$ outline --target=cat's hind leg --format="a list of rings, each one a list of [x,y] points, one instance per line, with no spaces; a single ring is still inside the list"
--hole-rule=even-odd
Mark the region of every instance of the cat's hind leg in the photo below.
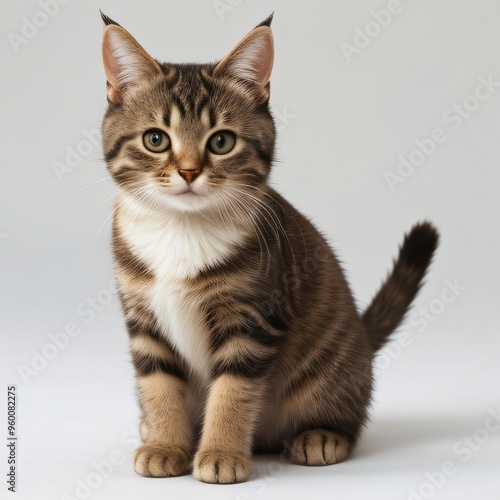
[[[295,464],[313,466],[334,464],[345,460],[351,448],[351,443],[349,439],[343,435],[334,431],[320,428],[304,430],[294,438],[291,447],[288,451],[289,459]]]
[[[286,436],[282,443],[285,448],[285,453],[292,462],[303,465],[328,465],[337,463],[346,459],[351,449],[355,444],[367,419],[367,409],[370,402],[371,390],[371,360],[362,353],[341,353],[350,363],[344,363],[338,352],[330,352],[327,351],[326,361],[321,364],[313,358],[304,364],[304,368],[296,370],[285,382],[281,407],[278,413],[284,415],[286,419],[281,427],[282,432],[281,436]]]

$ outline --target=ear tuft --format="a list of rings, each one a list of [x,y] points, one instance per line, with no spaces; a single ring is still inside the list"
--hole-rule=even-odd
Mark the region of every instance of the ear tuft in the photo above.
[[[273,11],[268,18],[267,18],[258,25],[255,27],[257,28],[261,26],[263,26],[270,27],[273,19],[274,13]]]
[[[101,17],[106,27],[108,25],[112,25],[121,26],[113,20],[108,16],[105,14],[100,10],[99,10]]]

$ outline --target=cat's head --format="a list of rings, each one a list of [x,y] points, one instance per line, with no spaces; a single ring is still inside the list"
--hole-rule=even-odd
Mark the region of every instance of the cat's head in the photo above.
[[[108,109],[103,122],[103,147],[109,171],[119,187],[139,201],[183,211],[198,211],[208,207],[220,209],[238,203],[238,199],[255,195],[267,180],[274,154],[275,128],[269,109],[270,77],[273,61],[273,39],[270,27],[272,16],[256,27],[221,62],[206,64],[186,64],[160,63],[151,57],[127,31],[103,14],[105,25],[103,37],[103,59],[107,82]]]

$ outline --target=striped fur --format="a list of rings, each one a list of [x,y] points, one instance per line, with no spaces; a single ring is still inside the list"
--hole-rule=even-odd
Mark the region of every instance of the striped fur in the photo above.
[[[113,218],[113,244],[115,271],[129,335],[143,419],[140,430],[144,443],[135,456],[135,470],[143,476],[166,477],[192,472],[200,481],[229,484],[249,479],[251,452],[278,452],[284,449],[293,462],[306,465],[332,464],[345,459],[365,424],[372,391],[371,363],[374,354],[402,318],[418,290],[437,243],[437,234],[429,223],[418,225],[405,241],[394,270],[366,312],[360,317],[339,263],[323,237],[310,222],[267,184],[274,153],[275,129],[268,102],[273,52],[269,18],[256,28],[219,64],[167,64],[154,61],[125,30],[105,16],[103,53],[108,85],[109,106],[102,126],[104,151],[108,168],[120,191]],[[211,137],[224,131],[236,136],[234,149],[218,155],[208,146]],[[151,129],[168,135],[167,150],[154,153],[144,138]],[[196,172],[196,178],[186,176],[185,171]]]

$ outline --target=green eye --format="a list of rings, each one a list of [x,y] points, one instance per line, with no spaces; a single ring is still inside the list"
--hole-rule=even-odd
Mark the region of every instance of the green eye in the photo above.
[[[235,146],[236,142],[236,136],[233,132],[227,131],[220,131],[213,134],[209,139],[207,145],[208,149],[213,153],[217,155],[223,155],[227,154],[233,150]]]
[[[163,131],[156,129],[145,131],[143,138],[143,143],[146,149],[152,152],[156,153],[160,153],[164,152],[170,148],[171,144],[170,137]]]

